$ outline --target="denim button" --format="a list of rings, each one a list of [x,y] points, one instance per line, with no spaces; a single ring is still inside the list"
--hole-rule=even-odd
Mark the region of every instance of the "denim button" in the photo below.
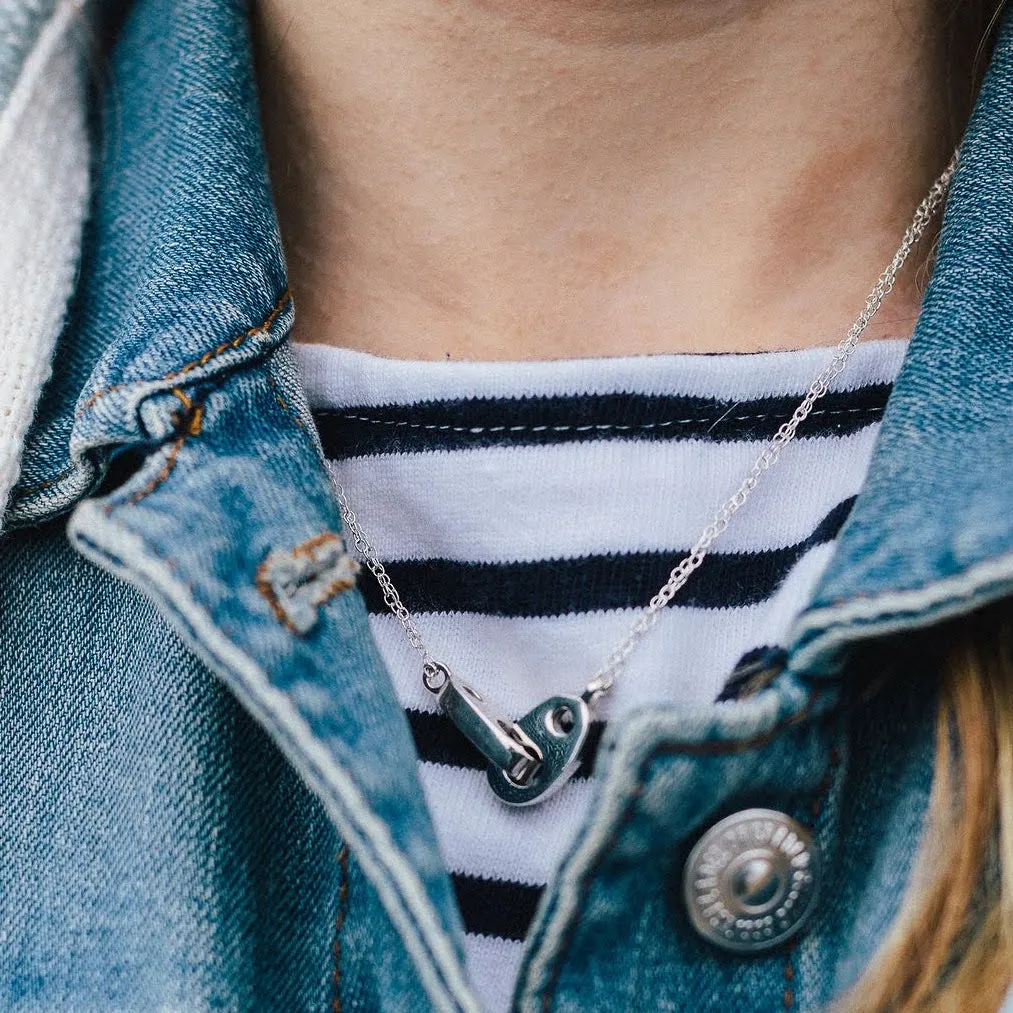
[[[807,830],[794,819],[776,810],[748,809],[725,818],[709,829],[692,849],[684,869],[684,898],[693,927],[708,941],[725,950],[743,954],[759,953],[781,944],[798,933],[814,909],[820,878],[819,852]]]

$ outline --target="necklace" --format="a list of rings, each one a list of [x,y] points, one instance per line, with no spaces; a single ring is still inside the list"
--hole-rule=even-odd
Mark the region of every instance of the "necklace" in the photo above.
[[[334,483],[344,522],[361,557],[378,582],[386,606],[402,626],[409,643],[422,658],[422,683],[435,697],[442,712],[488,761],[487,778],[494,793],[509,806],[525,806],[542,800],[567,781],[576,769],[596,708],[613,687],[633,651],[654,626],[660,614],[702,563],[737,511],[743,507],[764,474],[773,467],[815,405],[846,366],[863,332],[894,286],[897,275],[945,198],[959,156],[957,151],[919,205],[892,260],[878,278],[857,317],[793,413],[766,444],[732,495],[719,507],[686,556],[675,565],[665,583],[639,613],[625,637],[612,650],[579,696],[558,695],[548,698],[515,722],[498,714],[474,689],[459,679],[446,664],[433,657],[413,617],[405,605],[350,504],[346,491],[335,478]]]

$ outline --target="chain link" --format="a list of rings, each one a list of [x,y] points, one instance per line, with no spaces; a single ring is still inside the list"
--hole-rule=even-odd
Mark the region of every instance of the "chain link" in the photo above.
[[[343,524],[352,534],[353,544],[379,584],[385,604],[402,626],[411,647],[419,653],[423,662],[423,676],[427,686],[436,678],[441,667],[433,658],[421,632],[418,628],[411,613],[403,603],[397,590],[389,576],[375,549],[362,528],[354,511],[350,505],[346,492],[341,484],[332,474],[332,481],[342,513]]]
[[[643,638],[654,626],[663,610],[702,564],[714,543],[726,529],[732,517],[745,504],[765,473],[776,464],[782,451],[795,437],[798,429],[846,366],[862,334],[894,286],[898,274],[944,199],[958,161],[958,150],[918,207],[891,262],[878,278],[858,316],[836,348],[830,362],[816,378],[788,421],[782,424],[761,452],[735,491],[718,509],[686,556],[675,565],[665,583],[642,610],[624,638],[609,654],[586,688],[584,695],[590,704],[609,692],[630,656]],[[422,656],[424,681],[428,688],[439,680],[440,664],[434,660],[411,614],[404,604],[351,507],[343,486],[333,479],[345,526],[352,534],[354,545],[379,584],[387,607],[403,627],[409,643]]]

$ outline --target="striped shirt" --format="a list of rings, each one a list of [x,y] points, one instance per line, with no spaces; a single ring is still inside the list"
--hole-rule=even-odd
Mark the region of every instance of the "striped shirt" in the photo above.
[[[826,349],[741,355],[669,355],[524,363],[407,362],[320,346],[298,345],[297,355],[328,461],[434,654],[503,713],[517,718],[552,694],[577,694],[752,464],[761,446],[789,416],[830,354]],[[489,790],[478,754],[449,723],[421,683],[420,664],[368,573],[360,580],[373,633],[415,737],[421,781],[465,923],[467,956],[474,985],[489,1013],[508,1010],[524,939],[538,899],[586,813],[591,786],[587,777],[604,724],[642,706],[704,707],[714,703],[739,664],[775,650],[811,593],[862,483],[886,399],[906,348],[902,341],[861,344],[848,368],[800,432],[637,651],[597,716],[576,777],[542,804],[519,810],[506,808]]]

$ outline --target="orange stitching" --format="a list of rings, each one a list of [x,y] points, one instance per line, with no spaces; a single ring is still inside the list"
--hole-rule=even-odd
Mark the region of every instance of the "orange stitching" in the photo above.
[[[190,437],[199,435],[203,420],[203,406],[199,404],[178,421],[184,429],[173,443],[162,470],[147,486],[133,495],[127,501],[129,505],[135,505],[149,495],[168,479],[175,467],[180,452],[186,440]],[[110,513],[114,504],[110,503],[106,507],[106,512]]]
[[[355,586],[355,582],[353,578],[344,576],[338,576],[320,594],[314,604],[321,605],[325,603],[342,591],[349,590]]]
[[[76,469],[76,465],[72,465],[48,480],[34,486],[19,490],[19,498],[25,498],[48,488],[74,473]]]
[[[291,297],[290,290],[286,289],[263,323],[213,350],[194,362],[188,364],[177,371],[168,373],[160,379],[166,380],[181,376],[205,364],[212,358],[231,348],[237,347],[249,338],[261,333],[268,333],[284,310]],[[18,498],[25,498],[42,491],[70,476],[77,470],[77,465],[72,465],[53,477],[37,485],[18,490]],[[142,381],[132,381],[111,386],[92,394],[75,415],[79,417],[100,398],[116,390],[121,389]],[[190,426],[189,435],[197,435],[200,427],[201,409],[190,415]],[[180,399],[189,414],[192,409],[192,403],[185,393],[177,387],[171,392]],[[288,406],[279,396],[278,400],[287,410]],[[301,420],[295,418],[297,425],[302,426]]]
[[[135,505],[155,490],[167,479],[174,469],[178,455],[187,437],[185,433],[174,442],[161,472],[143,489],[131,496],[127,502],[131,505]],[[104,509],[107,514],[111,513],[114,503],[108,503]]]
[[[339,852],[338,856],[341,872],[341,884],[339,890],[339,908],[336,923],[336,928],[333,946],[334,968],[332,983],[333,987],[332,998],[332,1013],[342,1013],[342,1001],[340,991],[342,976],[341,960],[342,956],[342,933],[347,916],[348,902],[349,854],[347,845],[343,845]]]
[[[311,558],[316,549],[339,540],[337,535],[329,531],[325,531],[299,544],[290,551],[293,556]]]
[[[784,969],[784,977],[785,985],[783,993],[783,1006],[785,1010],[790,1010],[794,1005],[795,995],[792,987],[795,978],[795,974],[792,959],[795,946],[794,940],[790,940],[788,944]]]
[[[299,428],[304,428],[302,420],[292,411],[291,407],[282,396],[278,387],[273,377],[269,373],[267,376],[268,382],[274,392],[275,399],[282,409],[291,415],[292,419]]]
[[[200,434],[203,418],[203,406],[199,405],[189,414],[187,426],[186,434],[190,436],[196,436]]]
[[[223,343],[178,370],[172,371],[164,375],[161,380],[173,380],[205,365],[213,358],[227,351],[238,347],[248,339],[262,333],[268,333],[286,307],[291,298],[290,290],[286,289],[267,317],[262,323]],[[156,381],[129,381],[116,384],[96,392],[87,399],[77,413],[78,418],[99,399],[114,391],[140,383]]]
[[[292,633],[298,635],[302,633],[293,623],[279,601],[269,576],[272,554],[269,554],[258,567],[255,577],[255,586],[268,602],[276,618]],[[314,551],[321,546],[341,542],[340,537],[332,532],[325,531],[297,545],[289,551],[291,556],[312,558]],[[316,606],[323,605],[342,591],[350,589],[355,586],[354,578],[339,575],[319,593],[313,601]]]
[[[279,603],[273,587],[266,574],[267,566],[266,558],[260,565],[255,576],[255,587],[267,601],[276,618],[292,633],[298,635],[299,631]]]

